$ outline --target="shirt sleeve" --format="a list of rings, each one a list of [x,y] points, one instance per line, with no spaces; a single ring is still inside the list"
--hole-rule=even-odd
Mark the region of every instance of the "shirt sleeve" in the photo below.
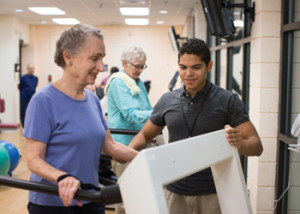
[[[163,95],[156,104],[153,109],[153,111],[151,115],[150,120],[154,125],[161,126],[165,126],[166,124],[165,120],[164,119],[164,109],[163,111],[165,104],[164,106],[166,96],[164,95]]]
[[[108,92],[108,97],[109,97],[113,99],[117,107],[126,120],[127,120],[132,123],[142,124],[146,122],[149,118],[151,114],[152,110],[141,110],[136,101],[124,81],[118,78],[115,78],[111,81]],[[139,95],[134,95],[134,96],[138,96]]]
[[[230,99],[228,108],[229,116],[229,124],[233,127],[235,127],[245,122],[249,121],[249,117],[245,107],[241,100],[238,96],[237,94],[233,94]]]
[[[42,96],[33,96],[27,108],[26,113],[25,122],[24,137],[30,138],[43,142],[48,143],[51,136],[51,118],[49,110],[41,97]]]

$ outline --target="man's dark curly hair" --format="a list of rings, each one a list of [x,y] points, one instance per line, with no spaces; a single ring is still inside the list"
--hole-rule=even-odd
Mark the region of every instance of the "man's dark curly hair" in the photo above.
[[[180,60],[180,57],[185,54],[191,54],[199,56],[202,61],[204,61],[207,66],[211,59],[210,51],[208,47],[204,41],[200,39],[196,38],[191,38],[193,39],[189,39],[183,43],[178,54],[178,60]]]

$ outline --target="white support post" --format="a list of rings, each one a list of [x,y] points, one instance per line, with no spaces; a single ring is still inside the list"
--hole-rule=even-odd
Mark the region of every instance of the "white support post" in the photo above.
[[[169,144],[153,148],[142,150],[139,154],[130,164],[119,179],[119,184],[125,208],[127,214],[167,214],[168,210],[163,191],[163,186],[211,166],[221,208],[223,214],[230,214],[235,213],[248,214],[252,213],[245,183],[239,160],[239,156],[236,148],[229,145],[225,137],[225,130],[221,130],[215,132],[183,140]]]

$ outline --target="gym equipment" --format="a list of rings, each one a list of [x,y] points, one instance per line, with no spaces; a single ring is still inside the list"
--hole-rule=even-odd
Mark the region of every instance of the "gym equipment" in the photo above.
[[[18,163],[19,163],[20,155],[16,146],[13,144],[7,141],[0,141],[0,143],[7,151],[9,155],[10,161],[10,167],[8,173],[11,176],[12,171],[17,167]]]
[[[107,205],[122,202],[122,198],[125,207],[126,213],[131,214],[167,214],[168,210],[163,191],[163,186],[170,183],[204,169],[210,166],[212,171],[221,209],[223,214],[241,213],[246,214],[251,214],[252,212],[239,157],[238,150],[234,147],[230,146],[225,137],[225,130],[218,131],[194,137],[153,148],[142,150],[126,169],[118,180],[119,185],[112,185],[105,187],[99,192],[93,192],[85,190],[79,190],[75,197],[79,199],[102,202]],[[3,176],[0,176],[0,183],[9,186],[58,195],[57,187],[49,185],[15,179]]]
[[[182,140],[169,144],[143,150],[139,154],[129,165],[118,180],[125,209],[127,214],[167,214],[168,210],[163,191],[163,186],[211,166],[220,206],[223,214],[241,213],[246,214],[251,214],[252,212],[242,171],[239,155],[236,148],[229,145],[225,136],[225,130],[222,130]]]
[[[176,71],[170,82],[168,86],[169,91],[172,91],[175,86],[175,85],[177,81],[177,79],[179,75],[179,71]]]
[[[130,135],[134,135],[138,134],[140,130],[132,130],[118,129],[110,129],[110,133],[113,134],[119,134]]]
[[[10,129],[15,129],[19,128],[20,124],[18,123],[1,123],[1,119],[0,122],[0,133],[2,129],[3,130]],[[5,100],[0,97],[0,113],[6,112],[5,111]]]
[[[297,144],[299,144],[300,146],[300,113],[299,113],[294,122],[291,130],[291,134],[295,137],[297,138]]]
[[[0,123],[0,129],[16,129],[20,127],[20,124],[18,123]]]
[[[117,184],[118,177],[115,174],[112,170],[111,162],[112,158],[112,157],[106,154],[101,154],[99,166],[99,172],[98,170],[99,179],[99,183],[106,186],[110,185]]]
[[[0,144],[0,175],[7,175],[9,171],[10,165],[10,158],[8,153],[6,149]]]
[[[107,205],[110,204],[118,203],[122,202],[122,200],[119,189],[118,185],[110,185],[110,186],[102,188],[101,191],[78,190],[75,196],[76,199],[86,200],[88,201],[97,202],[101,202]],[[48,194],[57,195],[58,195],[58,187],[53,185],[48,184],[44,184],[36,182],[32,182],[14,178],[4,176],[0,176],[0,184],[7,186],[28,190],[40,192]]]
[[[300,113],[299,113],[294,122],[291,130],[291,134],[295,137],[297,138],[297,144],[289,144],[289,149],[299,153],[300,151]]]
[[[5,110],[5,100],[0,97],[0,113],[3,113]]]

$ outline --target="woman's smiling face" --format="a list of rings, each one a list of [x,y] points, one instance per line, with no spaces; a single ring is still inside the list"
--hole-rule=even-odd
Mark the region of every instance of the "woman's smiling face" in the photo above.
[[[105,46],[103,40],[97,37],[92,35],[88,35],[86,38],[86,41],[84,45],[80,50],[78,54],[74,55],[72,61],[72,74],[79,78],[82,83],[82,84],[86,85],[90,84],[94,84],[94,83],[99,72],[103,72],[104,70],[104,66],[103,59],[105,56]]]

